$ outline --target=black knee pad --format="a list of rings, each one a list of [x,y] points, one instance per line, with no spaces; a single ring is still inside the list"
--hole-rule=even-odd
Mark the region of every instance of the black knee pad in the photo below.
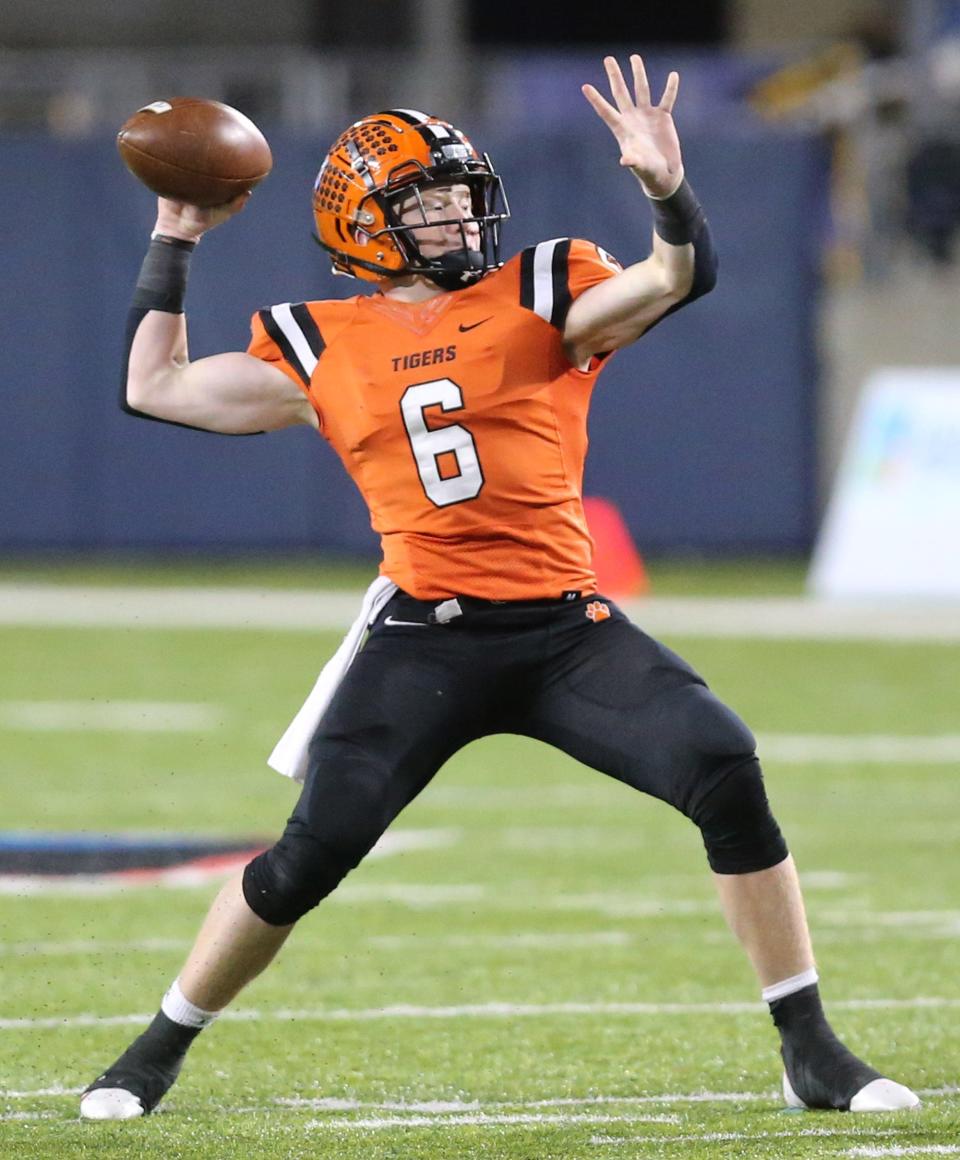
[[[741,874],[767,869],[781,862],[788,854],[786,843],[769,807],[760,766],[755,754],[715,770],[712,787],[703,796],[689,815],[701,830],[710,866],[715,872],[725,874]]]
[[[243,888],[246,901],[256,914],[271,925],[287,925],[295,922],[332,892],[348,872],[357,866],[384,832],[397,810],[388,792],[390,768],[361,752],[351,752],[324,739],[315,739],[310,748],[310,768],[300,798],[280,840],[272,848],[250,861],[244,873]]]
[[[243,877],[243,893],[248,905],[262,919],[271,925],[282,926],[295,923],[332,891],[358,860],[351,862],[340,853],[325,847],[308,834],[292,834],[289,826],[287,831],[272,848],[257,856],[246,866]]]

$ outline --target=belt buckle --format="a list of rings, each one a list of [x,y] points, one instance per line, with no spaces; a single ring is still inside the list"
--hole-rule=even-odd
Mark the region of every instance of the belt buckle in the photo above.
[[[428,617],[429,623],[440,624],[445,624],[463,615],[463,610],[457,598],[451,598],[436,605]]]

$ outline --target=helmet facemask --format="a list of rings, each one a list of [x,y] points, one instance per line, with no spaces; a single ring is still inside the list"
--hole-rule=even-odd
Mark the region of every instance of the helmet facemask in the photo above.
[[[460,289],[475,282],[488,272],[500,266],[500,224],[510,214],[501,180],[494,172],[488,156],[484,155],[481,167],[460,165],[440,166],[392,189],[390,181],[381,196],[388,227],[383,232],[392,236],[406,259],[404,274],[424,276],[445,290]],[[424,205],[424,197],[435,186],[447,187],[465,185],[470,191],[471,210],[469,216],[431,217]],[[423,254],[419,235],[424,231],[454,226],[460,234],[460,244],[432,258]],[[419,206],[419,221],[410,213]],[[472,239],[470,227],[477,227]],[[401,219],[401,206],[406,211]]]

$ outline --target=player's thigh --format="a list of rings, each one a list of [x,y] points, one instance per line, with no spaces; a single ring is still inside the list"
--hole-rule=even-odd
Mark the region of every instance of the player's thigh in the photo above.
[[[688,662],[617,613],[611,620],[580,628],[575,634],[559,634],[550,669],[522,730],[561,749],[579,761],[689,812],[733,763],[752,753],[756,743],[749,729],[732,710],[720,701]]]
[[[477,692],[472,667],[459,661],[448,639],[421,643],[396,633],[372,637],[348,670],[310,743],[307,777],[291,823],[321,841],[335,842],[348,837],[351,843],[373,843],[395,816],[420,792],[449,757],[477,735]]]

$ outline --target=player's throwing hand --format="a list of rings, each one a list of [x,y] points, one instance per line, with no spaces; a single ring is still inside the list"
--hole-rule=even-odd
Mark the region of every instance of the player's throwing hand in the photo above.
[[[160,197],[158,201],[158,210],[155,232],[186,240],[195,241],[208,231],[241,211],[249,200],[251,193],[247,190],[223,205],[207,208],[198,207],[189,203]]]
[[[603,58],[614,106],[593,86],[585,83],[581,90],[588,101],[616,138],[621,150],[620,164],[631,169],[649,195],[656,198],[670,196],[683,180],[683,167],[679,140],[672,116],[679,85],[679,75],[674,70],[670,72],[659,104],[653,105],[643,60],[638,54],[630,55],[635,93],[632,97],[616,59],[610,56]]]

